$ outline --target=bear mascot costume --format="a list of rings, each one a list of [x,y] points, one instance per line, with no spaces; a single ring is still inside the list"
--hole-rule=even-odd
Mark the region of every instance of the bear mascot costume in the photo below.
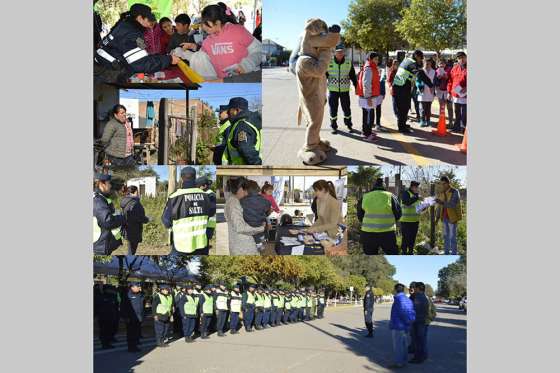
[[[320,132],[324,115],[324,108],[327,101],[326,91],[327,87],[326,74],[333,50],[340,41],[340,28],[337,24],[330,27],[321,19],[314,18],[308,20],[301,38],[299,47],[291,58],[291,71],[296,74],[299,99],[298,126],[303,115],[307,126],[304,146],[298,152],[298,157],[307,165],[315,165],[324,162],[327,157],[326,152],[334,151],[329,142],[320,138]]]

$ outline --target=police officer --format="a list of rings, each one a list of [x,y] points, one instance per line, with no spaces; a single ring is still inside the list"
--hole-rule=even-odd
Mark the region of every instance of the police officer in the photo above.
[[[330,61],[326,75],[327,75],[328,87],[329,95],[328,100],[329,104],[332,133],[336,135],[338,127],[337,123],[338,115],[338,102],[340,101],[344,115],[344,122],[351,134],[352,132],[352,121],[350,103],[350,82],[357,88],[357,78],[351,61],[345,59],[345,48],[343,44],[336,45],[334,58]]]
[[[285,293],[284,302],[284,312],[282,320],[282,323],[286,325],[291,322],[292,301],[292,296],[291,292],[287,292]]]
[[[202,314],[201,325],[200,331],[202,339],[208,339],[208,330],[211,321],[214,314],[214,300],[212,294],[212,285],[206,285],[200,299],[201,301]]]
[[[192,285],[186,285],[183,289],[183,295],[180,299],[180,304],[178,305],[182,319],[183,334],[185,338],[185,343],[190,343],[194,342],[193,335],[198,312],[198,304],[199,300],[198,296],[193,293],[193,289]]]
[[[402,211],[402,215],[400,220],[401,226],[402,239],[401,252],[402,254],[413,255],[414,252],[415,242],[419,226],[420,216],[416,209],[420,202],[419,191],[418,192],[419,183],[416,181],[411,181],[409,189],[403,191],[401,195]]]
[[[262,145],[262,135],[261,137],[262,125],[260,115],[256,113],[249,112],[248,107],[248,101],[241,97],[235,97],[229,100],[228,109],[228,115],[231,126],[228,133],[225,150],[222,159],[222,165],[262,165],[261,151]]]
[[[229,130],[231,126],[228,115],[228,105],[220,105],[218,111],[219,124],[218,132],[215,139],[215,145],[213,149],[213,163],[216,165],[222,165],[222,159],[225,149],[226,145],[226,141],[229,134]]]
[[[360,239],[365,255],[376,255],[381,247],[385,255],[398,255],[396,239],[396,222],[400,219],[402,214],[400,204],[395,196],[391,193],[385,190],[382,179],[378,177],[372,190],[359,199],[357,205],[357,216],[361,224]]]
[[[220,281],[219,287],[216,291],[216,305],[217,327],[217,334],[220,338],[226,336],[224,329],[226,322],[228,310],[228,304],[229,298],[227,290],[224,283]]]
[[[112,191],[111,176],[107,174],[96,174],[95,189],[93,195],[93,248],[94,254],[101,255],[109,255],[122,244],[122,226],[124,222],[123,216],[115,213],[115,207],[110,197]]]
[[[299,296],[297,290],[293,292],[292,291],[291,310],[290,319],[292,323],[294,323],[298,321],[299,311]]]
[[[324,311],[326,303],[324,289],[320,289],[318,297],[317,312],[317,318],[322,319],[324,316]]]
[[[144,296],[142,292],[141,284],[137,282],[130,282],[128,291],[124,296],[122,300],[120,309],[122,318],[126,324],[127,330],[127,336],[128,352],[137,352],[141,350],[138,347],[142,323],[144,318],[144,309],[145,305],[144,300]]]
[[[99,336],[101,343],[103,349],[111,349],[115,347],[111,343],[113,338],[114,326],[115,322],[118,318],[119,308],[118,302],[114,288],[114,286],[107,284],[102,286],[102,290],[98,295],[96,302],[94,311],[97,317],[99,329]]]
[[[202,287],[200,283],[196,282],[194,282],[193,296],[198,299],[197,300],[197,316],[195,320],[195,324],[194,335],[196,336],[200,336],[200,323],[202,312],[201,304],[202,292]]]
[[[264,308],[263,315],[263,327],[265,328],[269,328],[270,326],[269,324],[271,319],[271,315],[272,301],[270,291],[268,287],[267,286],[264,290],[264,301],[263,308]]]
[[[201,176],[203,177],[198,178],[196,182],[197,186],[202,190],[208,195],[209,201],[211,206],[216,206],[216,196],[214,191],[210,187],[212,184],[212,180],[206,176]],[[210,242],[214,234],[216,227],[216,216],[214,212],[214,215],[209,217],[206,231],[208,244],[208,250],[209,248]]]
[[[120,19],[102,41],[100,48],[96,50],[94,57],[94,75],[97,80],[107,83],[126,82],[129,77],[136,73],[155,73],[178,63],[179,58],[171,55],[149,54],[146,50],[144,35],[145,30],[151,27],[157,21],[149,6],[142,4],[133,4],[128,12],[122,14]]]
[[[255,329],[258,330],[262,330],[263,328],[262,323],[263,325],[264,303],[264,296],[263,292],[262,285],[258,285],[255,295]]]
[[[183,332],[182,318],[180,308],[184,300],[184,286],[177,285],[172,291],[173,301],[173,333],[176,334],[180,337]]]
[[[316,290],[312,290],[311,299],[312,300],[311,307],[311,318],[312,320],[316,318],[317,316],[317,311],[318,297],[316,292],[314,291]]]
[[[365,293],[363,299],[363,304],[364,316],[365,324],[369,334],[365,336],[370,338],[373,337],[373,319],[374,299],[374,295],[369,284],[365,288]]]
[[[243,318],[244,327],[247,332],[253,332],[252,324],[254,319],[256,299],[255,290],[255,285],[249,283],[247,291],[246,290],[243,294],[242,300]]]
[[[209,251],[206,231],[209,217],[214,217],[216,209],[215,203],[212,204],[207,193],[196,187],[196,170],[191,167],[185,167],[181,169],[181,179],[182,187],[171,194],[168,198],[162,217],[162,222],[164,226],[170,230],[170,241],[173,252],[192,255],[207,255]]]
[[[313,304],[312,295],[312,288],[308,288],[307,290],[306,297],[306,307],[305,311],[306,315],[306,320],[309,321],[312,319],[312,308]]]
[[[154,294],[152,302],[152,313],[154,316],[154,325],[156,344],[159,347],[168,347],[166,340],[168,333],[170,322],[172,318],[173,306],[173,300],[170,286],[166,284],[161,284],[159,287],[159,291]]]
[[[305,317],[306,298],[305,289],[306,288],[301,288],[299,293],[298,294],[298,321],[304,321]]]
[[[230,298],[229,296],[230,301],[229,305],[230,313],[230,334],[238,334],[238,329],[239,315],[241,311],[242,303],[243,298],[240,292],[240,284],[235,284],[232,291],[230,293]]]
[[[411,132],[410,126],[406,124],[410,108],[413,84],[412,83],[414,79],[419,79],[426,85],[431,88],[434,86],[423,70],[423,64],[424,56],[422,50],[415,50],[411,58],[407,57],[400,64],[393,82],[393,91],[395,95],[397,110],[399,132],[406,133]]]

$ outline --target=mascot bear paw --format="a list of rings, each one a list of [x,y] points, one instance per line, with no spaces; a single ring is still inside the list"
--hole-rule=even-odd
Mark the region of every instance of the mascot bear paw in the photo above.
[[[298,151],[298,156],[302,161],[306,165],[315,165],[319,164],[323,162],[328,158],[325,152],[318,148],[314,148],[304,147]]]
[[[333,151],[336,152],[336,149],[329,144],[331,143],[327,140],[320,140],[318,147],[318,148],[324,152],[329,152]]]

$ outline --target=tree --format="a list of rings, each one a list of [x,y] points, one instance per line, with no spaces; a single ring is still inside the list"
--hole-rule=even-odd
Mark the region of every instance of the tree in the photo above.
[[[458,0],[412,0],[410,6],[402,10],[402,19],[395,23],[397,32],[415,49],[433,50],[439,52],[447,48],[463,48],[466,38],[466,1]]]
[[[390,264],[384,256],[369,256],[362,253],[348,253],[352,255],[329,258],[338,269],[340,274],[344,277],[351,275],[359,275],[365,278],[366,283],[381,289],[387,293],[391,292],[395,282],[392,278],[396,271],[394,266]]]
[[[342,26],[344,30],[343,36],[347,43],[357,46],[364,50],[375,50],[383,52],[388,55],[388,51],[405,48],[406,44],[400,34],[396,32],[395,23],[401,18],[400,13],[403,8],[403,4],[402,0],[353,0],[350,4],[348,10],[348,18],[342,21]]]
[[[429,284],[425,284],[425,294],[427,297],[432,298],[433,297],[435,293],[431,285]]]
[[[439,278],[437,295],[447,298],[457,298],[466,294],[467,267],[466,262],[466,256],[462,256],[456,261],[441,269],[438,274]]]
[[[365,192],[371,189],[376,179],[383,176],[383,174],[380,167],[365,166],[359,165],[357,171],[349,174],[348,179],[349,184],[353,185],[357,188],[356,192],[359,192],[360,195]]]

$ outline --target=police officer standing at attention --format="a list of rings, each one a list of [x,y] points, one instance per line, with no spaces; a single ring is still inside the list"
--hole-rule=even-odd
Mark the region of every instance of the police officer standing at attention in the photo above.
[[[404,133],[412,132],[410,128],[406,123],[408,118],[408,113],[410,109],[412,94],[412,83],[415,78],[420,80],[431,89],[433,84],[423,70],[423,64],[424,56],[422,50],[415,50],[411,58],[407,57],[401,62],[399,66],[393,82],[393,91],[395,95],[398,121],[398,128],[399,132]]]
[[[200,331],[202,339],[208,339],[208,329],[214,313],[214,300],[212,294],[212,285],[206,285],[200,299],[201,301],[202,313],[201,326]]]
[[[317,318],[322,319],[324,316],[324,309],[326,304],[325,300],[325,296],[324,289],[320,289],[318,298],[317,313]]]
[[[169,325],[172,318],[173,306],[173,301],[172,296],[170,293],[171,290],[168,284],[161,284],[159,288],[161,290],[154,294],[152,302],[152,313],[154,316],[154,325],[156,344],[159,347],[168,347],[168,345],[165,341],[168,335]]]
[[[286,292],[284,299],[284,313],[282,321],[284,325],[285,324],[291,323],[292,302],[292,296],[291,292]]]
[[[263,320],[262,324],[264,328],[268,328],[271,326],[269,325],[271,314],[272,302],[269,288],[265,286],[264,291],[264,295],[263,293],[264,300],[263,309],[264,307],[263,314]]]
[[[402,211],[402,215],[400,220],[401,224],[402,241],[401,250],[402,254],[413,255],[417,233],[419,228],[420,214],[416,210],[416,209],[420,202],[420,200],[418,188],[420,184],[416,181],[411,181],[409,189],[403,191],[401,195]]]
[[[228,310],[228,301],[229,299],[227,290],[223,282],[219,282],[219,287],[216,291],[216,301],[217,323],[217,336],[222,337],[227,336],[224,332],[224,327],[226,323],[227,316]]]
[[[338,116],[338,102],[340,101],[344,115],[344,123],[347,127],[350,133],[352,133],[352,121],[350,103],[350,82],[357,88],[357,79],[354,68],[351,61],[345,59],[345,48],[343,44],[336,45],[334,58],[330,61],[327,72],[328,89],[329,93],[328,99],[332,132],[333,134],[337,133],[338,126],[337,122]]]
[[[235,284],[232,291],[230,293],[230,298],[229,296],[230,301],[229,305],[230,313],[230,334],[237,334],[238,332],[237,328],[238,328],[239,315],[241,311],[242,303],[243,298],[240,292],[240,284]]]
[[[364,195],[357,203],[357,216],[361,224],[360,239],[365,255],[374,255],[378,254],[378,249],[382,248],[385,255],[398,255],[396,239],[396,222],[402,217],[401,206],[396,197],[391,193],[385,190],[382,178],[378,178],[372,190]]]
[[[210,187],[212,184],[212,180],[206,176],[201,176],[203,177],[198,178],[196,183],[198,187],[202,190],[208,195],[209,201],[211,206],[216,206],[216,196],[214,191]],[[206,231],[208,243],[208,248],[209,250],[211,240],[214,234],[216,227],[216,216],[214,212],[214,215],[209,217]]]
[[[368,331],[368,334],[365,336],[370,338],[373,337],[373,319],[374,299],[374,295],[369,284],[365,288],[365,293],[363,299],[363,304],[365,324]]]
[[[262,165],[261,151],[262,145],[262,135],[261,137],[262,125],[258,112],[253,113],[248,110],[248,101],[241,97],[235,97],[229,100],[228,109],[228,116],[231,124],[227,138],[225,151],[222,160],[222,165]]]
[[[190,255],[208,255],[209,250],[208,245],[207,234],[208,218],[215,216],[216,205],[211,203],[209,195],[196,186],[196,170],[191,167],[185,167],[181,169],[181,188],[177,190],[169,196],[162,216],[162,222],[164,226],[170,230],[170,240],[172,251]]]
[[[113,285],[105,284],[102,289],[102,292],[98,296],[94,311],[97,316],[99,328],[99,336],[103,349],[111,349],[115,347],[111,344],[113,337],[114,325],[116,320],[118,319],[119,307]]]
[[[115,213],[115,207],[110,197],[112,189],[111,180],[111,176],[107,174],[96,174],[95,189],[93,195],[93,250],[95,255],[109,255],[122,244],[122,235],[121,231],[124,220],[123,216]]]
[[[182,320],[183,335],[184,335],[186,343],[192,343],[194,340],[192,336],[194,331],[197,316],[198,308],[198,304],[199,298],[193,293],[193,289],[192,285],[186,285],[183,289],[184,292],[182,297],[180,299],[179,309],[181,314]]]
[[[248,290],[243,293],[242,301],[243,317],[243,321],[246,332],[253,332],[252,326],[254,318],[255,306],[255,285],[249,283]]]
[[[129,11],[122,14],[120,19],[114,26],[109,33],[101,42],[100,48],[96,50],[94,57],[94,75],[96,79],[106,83],[126,82],[129,77],[136,73],[154,73],[165,69],[172,65],[176,65],[180,60],[177,56],[154,54],[147,53],[144,37],[145,30],[152,27],[156,19],[149,6],[142,4],[133,4]]]
[[[127,325],[127,336],[128,352],[136,352],[140,351],[138,345],[140,340],[141,328],[144,317],[144,296],[142,292],[141,284],[137,282],[130,282],[128,291],[123,298],[121,305],[121,317]]]
[[[263,328],[262,323],[263,325],[264,309],[264,300],[265,300],[262,287],[264,285],[257,285],[257,287],[255,295],[255,329],[258,330],[262,330]]]
[[[201,304],[202,292],[202,287],[200,283],[196,282],[194,284],[193,295],[197,300],[197,316],[195,320],[195,327],[194,332],[195,336],[199,336],[200,334],[200,323],[202,312]]]

